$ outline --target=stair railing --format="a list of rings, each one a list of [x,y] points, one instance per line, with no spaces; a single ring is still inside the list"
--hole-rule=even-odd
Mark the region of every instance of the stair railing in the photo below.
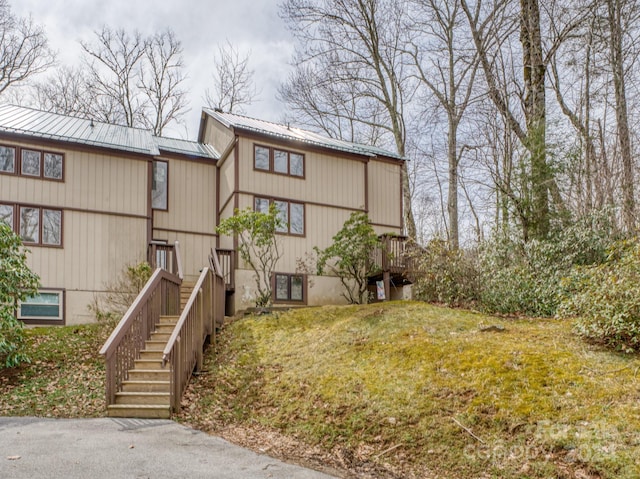
[[[224,315],[225,284],[222,275],[206,266],[202,271],[169,340],[163,352],[162,366],[169,364],[171,373],[170,402],[173,411],[179,411],[181,398],[194,370],[201,370],[203,361],[203,347],[207,337],[215,338],[215,326],[223,321]],[[222,318],[218,318],[220,311],[220,304],[222,304]]]
[[[139,358],[144,346],[159,322],[161,315],[178,315],[180,303],[179,293],[181,281],[178,277],[158,267],[155,271],[100,350],[100,354],[105,357],[106,367],[106,405],[114,404],[116,393],[122,391],[122,384],[128,377],[129,370],[133,368],[135,360]]]

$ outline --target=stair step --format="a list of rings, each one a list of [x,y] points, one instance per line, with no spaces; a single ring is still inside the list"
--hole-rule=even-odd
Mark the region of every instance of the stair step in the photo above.
[[[170,402],[170,392],[132,392],[128,391],[126,392],[119,392],[115,394],[116,405],[160,405],[169,406]]]
[[[139,380],[127,380],[122,383],[123,392],[168,392],[170,389],[170,381]]]
[[[109,417],[138,418],[149,418],[166,419],[170,418],[170,407],[166,405],[126,405],[116,404],[107,406],[107,412]]]
[[[133,369],[128,372],[128,381],[170,381],[170,371],[168,366],[164,369]]]
[[[151,339],[153,340],[148,340],[145,342],[145,346],[144,350],[149,351],[163,351],[168,341],[156,340]]]
[[[167,333],[171,334],[175,328],[175,324],[169,323],[163,323],[156,325],[156,328],[154,332],[159,333]]]
[[[180,316],[176,315],[162,315],[161,314],[159,323],[162,324],[176,324]]]
[[[169,339],[172,333],[158,332],[152,332],[150,336],[150,340],[153,341],[165,341],[165,344]]]
[[[163,355],[163,351],[161,350],[144,350],[140,352],[140,359],[143,360],[162,360]]]
[[[134,362],[134,370],[164,370],[161,359],[135,359]]]

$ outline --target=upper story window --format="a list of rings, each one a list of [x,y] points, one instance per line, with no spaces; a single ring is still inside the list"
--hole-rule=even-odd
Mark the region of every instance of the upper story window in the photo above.
[[[64,177],[64,155],[60,153],[49,152],[28,148],[20,148],[4,145],[0,145],[0,173],[13,174],[29,177],[40,178],[59,181],[63,181]]]
[[[287,234],[302,236],[305,234],[305,209],[304,204],[285,200],[256,197],[254,204],[254,210],[261,212],[268,213],[270,204],[274,204],[278,213],[278,218],[281,220],[276,232]]]
[[[297,177],[304,178],[304,156],[303,154],[275,148],[258,145],[254,145],[254,169],[269,172]]]
[[[153,160],[152,185],[152,209],[168,210],[168,163],[165,161]]]
[[[25,244],[40,246],[62,246],[62,231],[63,227],[62,210],[36,206],[0,204],[0,220],[9,225],[13,231],[17,233]]]

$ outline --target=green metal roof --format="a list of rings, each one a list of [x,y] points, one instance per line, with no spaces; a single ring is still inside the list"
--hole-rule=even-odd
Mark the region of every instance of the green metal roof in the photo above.
[[[339,151],[371,157],[383,156],[400,160],[405,159],[396,153],[373,146],[359,144],[337,139],[331,138],[306,130],[285,125],[278,124],[230,113],[225,113],[207,108],[203,108],[204,112],[227,127],[249,131],[285,140],[290,140]]]
[[[116,125],[80,118],[41,111],[29,108],[6,104],[0,106],[0,132],[20,134],[41,138],[91,146],[101,147],[134,153],[146,154],[154,156],[160,155],[160,151],[176,153],[215,160],[220,157],[212,146],[191,141],[160,137],[156,137],[148,130]]]

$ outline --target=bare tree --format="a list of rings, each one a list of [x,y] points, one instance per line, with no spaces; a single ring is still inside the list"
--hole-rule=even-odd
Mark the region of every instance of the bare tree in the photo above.
[[[242,57],[238,50],[228,39],[224,44],[219,45],[214,60],[213,88],[205,90],[205,101],[208,107],[232,113],[244,113],[243,106],[251,104],[258,94],[253,78],[254,72],[249,67],[250,52]]]
[[[34,24],[32,18],[17,18],[13,14],[7,0],[0,0],[0,94],[13,85],[18,85],[35,75],[44,71],[53,65],[55,61],[55,56],[49,48],[44,30],[41,26]]]
[[[32,87],[35,102],[38,108],[48,111],[68,115],[77,115],[83,117],[89,117],[89,112],[88,107],[91,103],[90,93],[87,88],[87,80],[85,76],[85,71],[80,67],[75,67],[61,66],[45,79],[34,83]]]
[[[320,71],[322,78],[318,92],[329,96],[328,100],[316,103],[320,108],[315,111],[312,103],[308,110],[298,109],[304,114],[333,115],[347,117],[349,109],[355,108],[353,121],[369,128],[379,128],[391,135],[397,153],[404,157],[406,153],[406,138],[405,105],[413,91],[405,57],[406,27],[405,1],[397,0],[285,0],[281,10],[281,14],[299,41],[298,54],[295,65],[298,70],[311,67],[311,71]],[[404,214],[404,222],[407,233],[413,239],[417,235],[412,211],[410,184],[405,163],[402,175]],[[290,103],[304,99],[313,89],[313,84],[302,83],[305,89],[298,94],[295,83],[301,78],[294,75],[280,91],[282,99]],[[346,108],[336,110],[336,99],[346,94],[351,95]],[[337,137],[342,130],[332,133]]]
[[[146,44],[140,33],[136,31],[131,35],[122,29],[114,30],[105,25],[101,31],[95,31],[97,41],[92,44],[82,41],[81,46],[86,55],[84,62],[88,72],[89,80],[89,86],[97,103],[92,106],[93,115],[107,122],[121,124],[132,127],[140,124],[143,118],[144,100],[140,95],[137,89],[141,75],[141,62],[144,57]]]
[[[147,99],[142,114],[142,123],[156,135],[161,136],[164,128],[172,121],[178,121],[186,109],[186,93],[181,87],[184,79],[181,43],[176,39],[174,33],[168,28],[166,31],[155,34],[146,42],[144,50],[144,61],[140,79],[140,88]]]
[[[630,232],[635,230],[635,201],[633,163],[627,103],[625,72],[625,56],[623,50],[623,17],[623,7],[628,3],[623,0],[606,0],[609,40],[610,62],[613,78],[617,131],[622,167],[622,201],[623,221],[626,229]]]
[[[448,236],[450,247],[456,250],[459,246],[459,217],[458,198],[460,150],[458,146],[458,130],[474,90],[475,78],[478,66],[476,49],[471,48],[468,36],[461,23],[463,14],[458,3],[452,3],[445,0],[416,0],[416,12],[411,17],[416,19],[414,29],[425,33],[422,37],[423,44],[414,44],[411,53],[421,83],[426,86],[446,114],[447,128],[448,188],[447,196]]]

